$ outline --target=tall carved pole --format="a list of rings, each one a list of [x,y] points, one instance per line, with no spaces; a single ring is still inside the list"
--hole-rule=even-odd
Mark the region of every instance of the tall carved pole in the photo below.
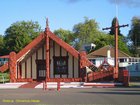
[[[45,33],[46,41],[45,39],[46,43],[46,82],[48,78],[49,80],[50,76],[50,56],[49,58],[50,54],[50,52],[49,48],[50,50],[49,45],[50,47],[49,43],[50,45],[49,35],[48,37],[49,32],[48,19],[47,17],[46,22],[46,26]]]
[[[110,29],[115,28],[115,49],[114,54],[115,52],[114,56],[115,54],[114,60],[115,64],[114,65],[114,79],[117,80],[118,78],[119,69],[118,65],[119,67],[118,62],[118,28],[123,27],[129,26],[127,25],[129,24],[124,25],[120,25],[119,27],[118,22],[118,20],[116,16],[115,27],[111,27],[103,28],[103,30],[107,30]]]
[[[16,53],[15,52],[11,52],[9,55],[9,62],[10,76],[10,82],[16,82],[16,62],[17,64],[16,59]]]
[[[119,70],[118,63],[118,19],[116,17],[115,26],[115,55],[114,53],[115,57],[115,66],[114,75],[114,79],[117,79],[118,77],[118,68]]]

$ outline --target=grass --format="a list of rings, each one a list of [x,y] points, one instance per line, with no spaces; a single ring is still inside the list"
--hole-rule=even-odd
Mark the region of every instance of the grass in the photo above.
[[[9,73],[0,73],[0,83],[1,83],[5,82],[3,83],[8,82],[10,81],[9,77]]]
[[[140,87],[140,83],[134,82],[131,83],[130,81],[129,86],[132,87]]]

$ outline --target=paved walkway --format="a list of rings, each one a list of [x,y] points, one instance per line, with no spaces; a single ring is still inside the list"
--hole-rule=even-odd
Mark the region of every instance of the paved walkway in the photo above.
[[[0,84],[0,89],[14,89],[18,88],[22,85],[27,84],[27,82],[19,82],[17,83],[8,83]]]
[[[18,88],[34,88],[41,83],[39,82],[29,82],[27,83],[22,85]]]
[[[60,85],[61,88],[85,88],[100,87],[111,87],[120,86],[123,84],[119,83],[91,83],[77,82],[61,82]],[[17,82],[19,83],[10,83],[0,84],[0,89],[6,89],[11,88],[9,89],[22,88],[43,88],[43,83],[37,82],[30,82],[32,83],[26,82],[19,82],[21,83]],[[48,87],[46,88],[57,88],[58,84],[57,86],[58,83],[56,82],[48,82],[46,86]]]

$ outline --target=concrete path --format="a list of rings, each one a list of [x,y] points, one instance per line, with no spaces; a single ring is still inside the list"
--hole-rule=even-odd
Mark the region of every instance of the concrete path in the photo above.
[[[121,83],[92,83],[78,82],[61,82],[60,85],[61,88],[85,88],[100,87],[111,87],[120,86],[123,84]],[[27,82],[19,82],[21,83],[17,82],[19,83],[10,83],[0,84],[0,89],[6,89],[11,88],[9,89],[22,88],[39,88],[43,89],[43,83],[35,82],[31,83]],[[57,88],[58,85],[57,84],[59,83],[55,82],[47,82],[47,88]]]
[[[8,83],[0,84],[0,89],[14,89],[18,88],[22,85],[27,84],[27,82],[19,82],[17,83]]]

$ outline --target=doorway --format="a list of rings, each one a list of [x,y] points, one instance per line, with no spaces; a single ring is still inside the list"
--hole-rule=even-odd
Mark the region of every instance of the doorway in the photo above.
[[[41,81],[46,79],[46,60],[36,60],[37,68],[37,80]]]

